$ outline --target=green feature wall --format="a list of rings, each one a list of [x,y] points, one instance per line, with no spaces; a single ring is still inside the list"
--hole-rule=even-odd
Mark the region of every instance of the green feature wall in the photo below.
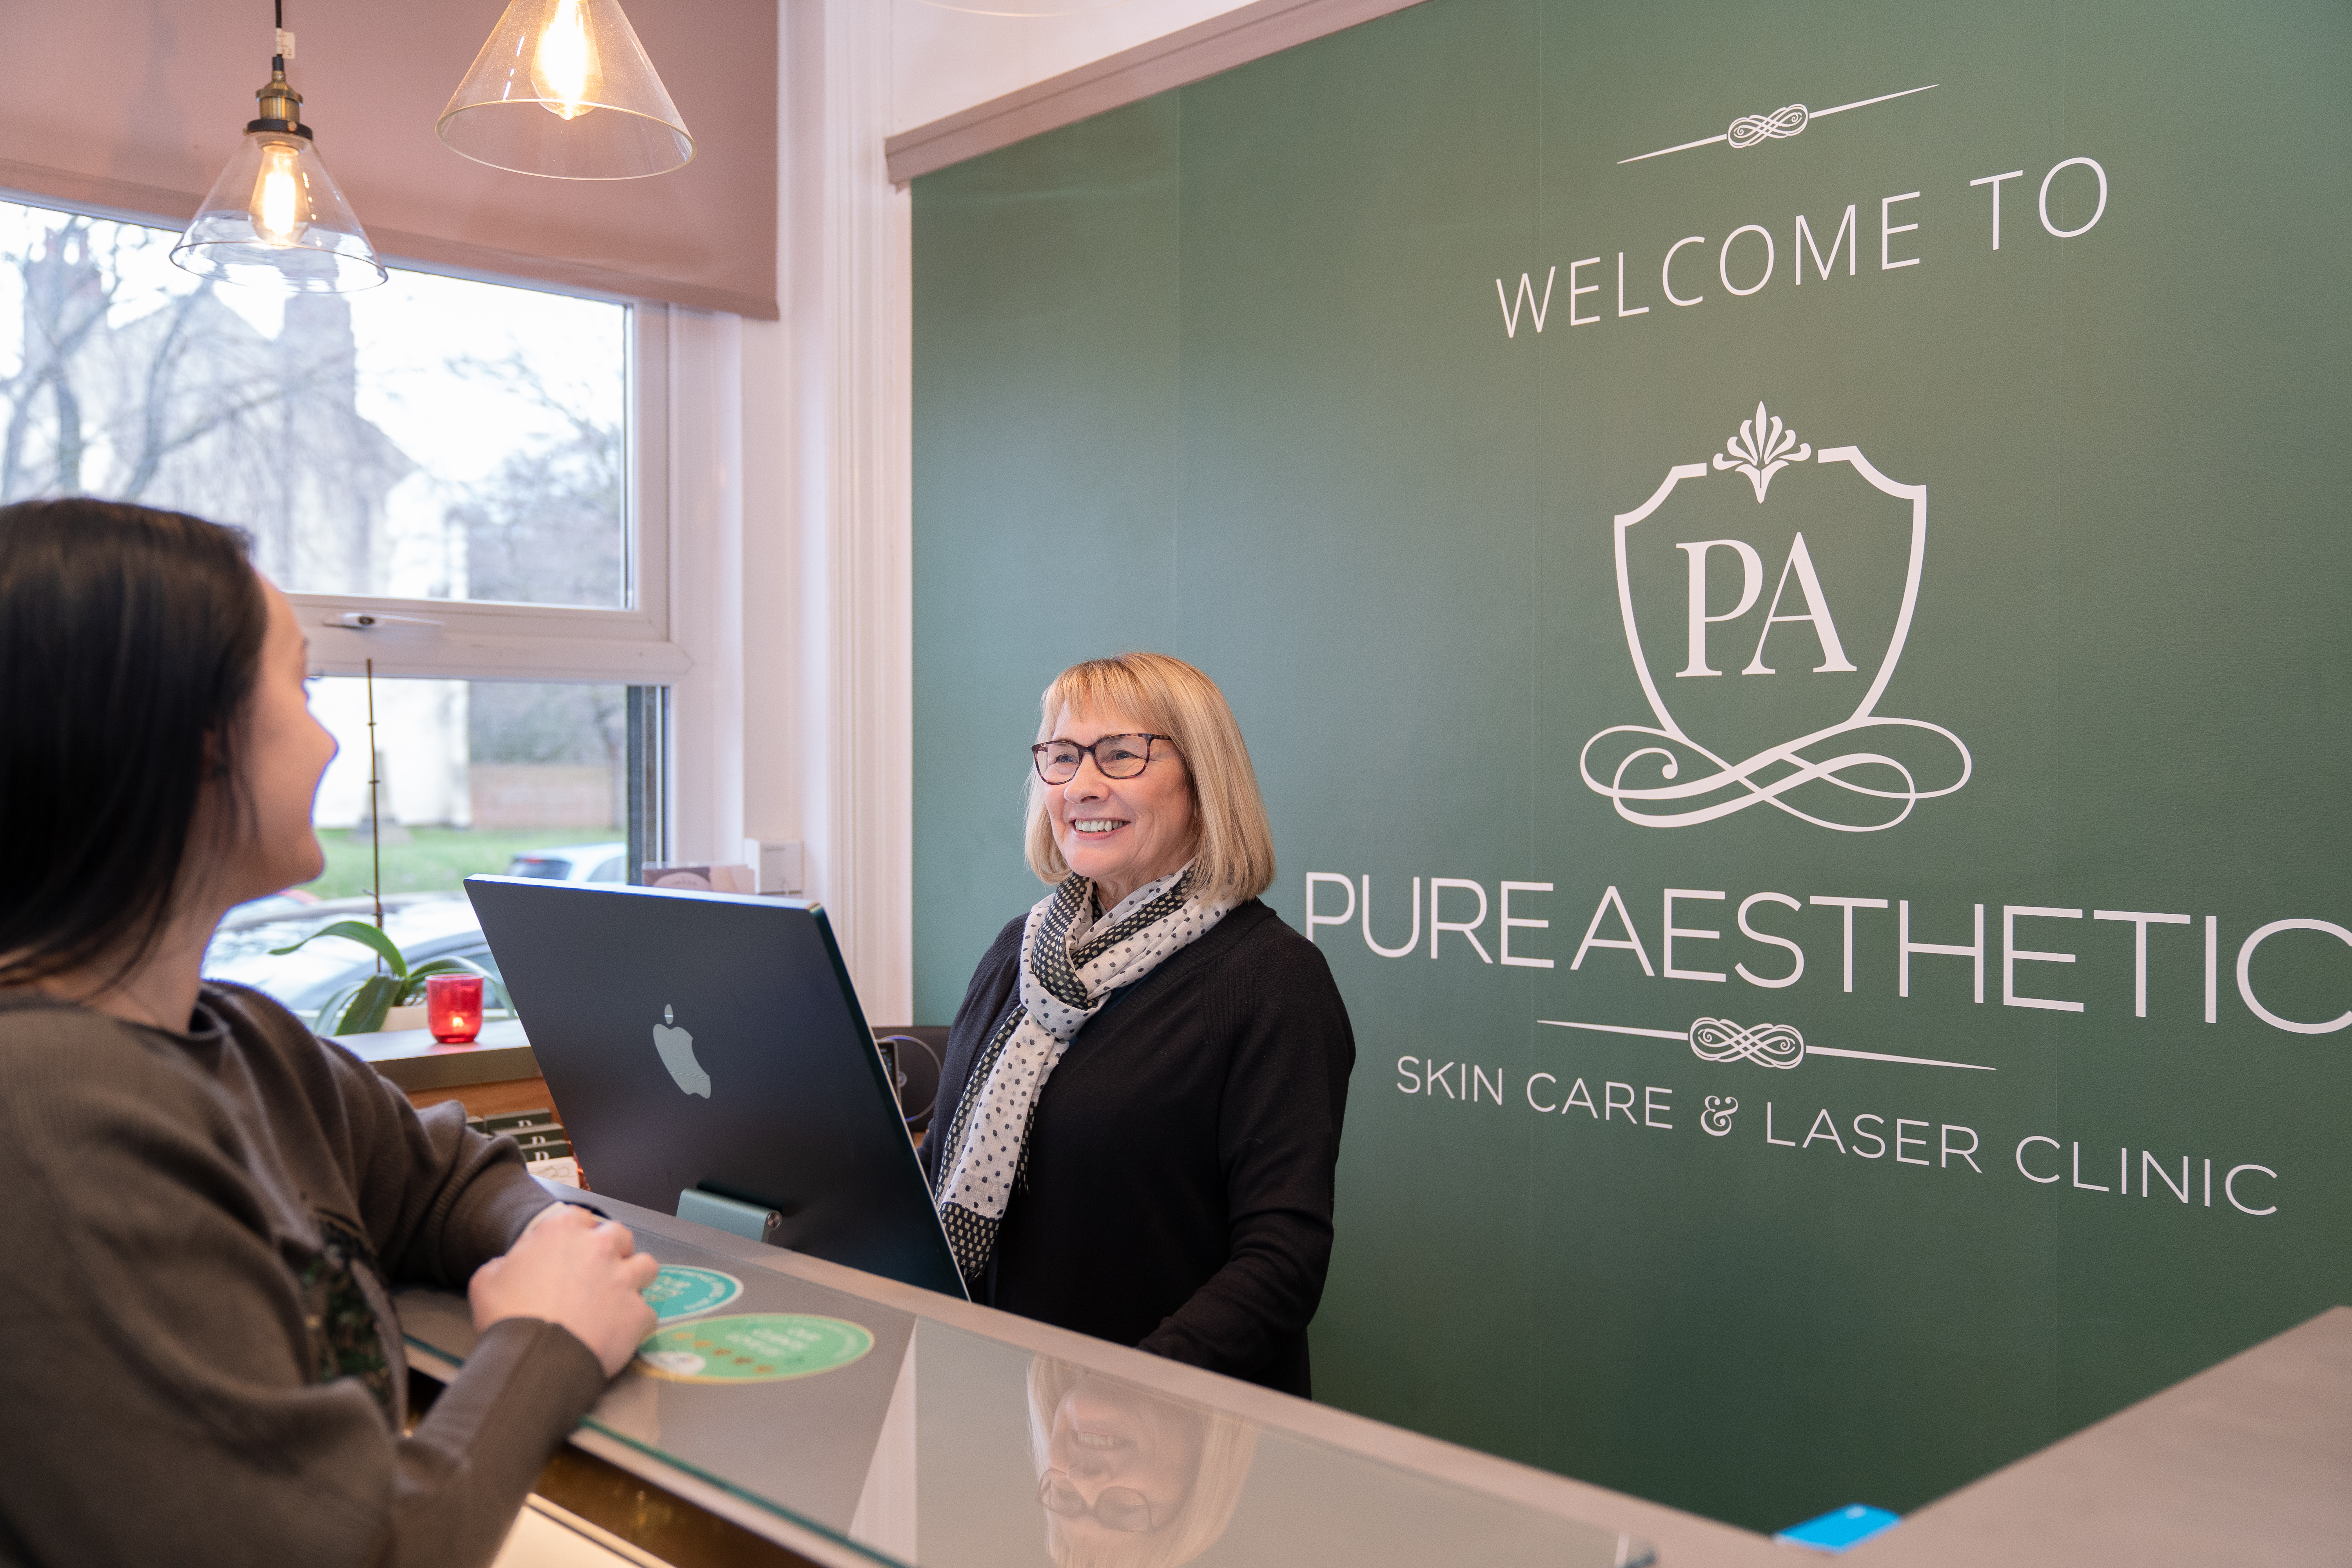
[[[917,1010],[946,1022],[992,933],[1040,895],[1018,851],[1023,767],[1039,689],[1067,661],[1133,647],[1191,658],[1222,681],[1251,741],[1279,841],[1274,906],[1327,951],[1358,1035],[1330,1284],[1313,1337],[1319,1399],[1757,1528],[1857,1500],[1906,1510],[2352,1295],[2352,890],[2346,886],[2352,683],[2347,629],[2352,12],[2326,5],[1433,2],[922,179],[914,195]]]

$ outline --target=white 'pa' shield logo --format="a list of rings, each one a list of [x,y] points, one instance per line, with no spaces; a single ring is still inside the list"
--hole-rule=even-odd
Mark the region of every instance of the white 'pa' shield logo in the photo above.
[[[1816,826],[1847,833],[1881,830],[1905,821],[1917,802],[1955,793],[1969,780],[1973,760],[1956,734],[1934,723],[1875,712],[1910,634],[1925,558],[1927,487],[1895,482],[1852,446],[1814,449],[1760,405],[1710,461],[1675,466],[1640,508],[1614,518],[1615,572],[1628,651],[1657,724],[1613,725],[1588,740],[1579,760],[1583,779],[1628,821],[1654,827],[1691,826],[1764,805]]]

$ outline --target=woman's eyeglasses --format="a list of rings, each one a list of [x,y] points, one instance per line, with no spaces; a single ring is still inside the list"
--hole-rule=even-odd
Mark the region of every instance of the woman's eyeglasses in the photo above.
[[[1150,1502],[1142,1493],[1130,1488],[1114,1487],[1103,1489],[1091,1508],[1064,1471],[1049,1468],[1040,1478],[1036,1500],[1049,1511],[1065,1518],[1093,1517],[1110,1531],[1125,1533],[1148,1533],[1158,1528],[1152,1518]]]
[[[1084,757],[1093,755],[1097,768],[1107,778],[1122,781],[1143,773],[1151,757],[1151,742],[1168,736],[1147,733],[1124,733],[1103,736],[1089,746],[1057,739],[1031,747],[1036,771],[1043,781],[1050,784],[1065,784],[1076,777]]]

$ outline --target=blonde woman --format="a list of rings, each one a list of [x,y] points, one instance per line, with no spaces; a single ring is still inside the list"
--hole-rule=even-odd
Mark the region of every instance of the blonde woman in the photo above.
[[[1004,928],[981,962],[951,1029],[926,1163],[951,1243],[975,1300],[1306,1396],[1310,1392],[1307,1330],[1323,1291],[1332,1234],[1334,1173],[1354,1047],[1346,1010],[1321,954],[1258,900],[1274,875],[1273,840],[1245,744],[1221,690],[1191,664],[1141,652],[1085,662],[1064,671],[1044,692],[1027,807],[1027,863],[1052,891]]]
[[[1048,1357],[1034,1360],[1028,1377],[1030,1440],[1049,1556],[1057,1568],[1176,1568],[1195,1559],[1222,1539],[1237,1507],[1255,1456],[1259,1426],[1247,1418],[1160,1394]]]

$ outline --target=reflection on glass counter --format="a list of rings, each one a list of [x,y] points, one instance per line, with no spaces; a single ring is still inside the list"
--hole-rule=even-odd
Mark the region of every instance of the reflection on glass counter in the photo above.
[[[1026,1377],[1030,1454],[1038,1475],[1035,1500],[1044,1510],[1044,1542],[1056,1568],[1116,1564],[1122,1568],[1168,1568],[1194,1561],[1223,1537],[1250,1475],[1261,1428],[1252,1419],[1157,1394],[1063,1361],[1034,1355]]]
[[[1635,1568],[1653,1560],[1648,1546],[1620,1532],[1444,1480],[1284,1425],[1171,1393],[1014,1342],[1030,1326],[1004,1317],[1008,1338],[994,1337],[640,1228],[638,1243],[666,1266],[650,1296],[662,1318],[655,1335],[591,1415],[588,1426],[640,1454],[753,1502],[771,1514],[886,1563],[935,1568],[1166,1568],[1337,1561],[1370,1565],[1475,1561],[1485,1568]],[[401,1298],[403,1324],[422,1360],[462,1361],[475,1337],[461,1298],[423,1290]],[[943,1313],[984,1322],[999,1315],[939,1297]],[[1301,1426],[1325,1413],[1301,1403]]]

